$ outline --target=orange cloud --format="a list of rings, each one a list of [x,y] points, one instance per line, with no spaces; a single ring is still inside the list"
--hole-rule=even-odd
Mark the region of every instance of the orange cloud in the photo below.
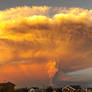
[[[30,81],[30,82],[34,80],[37,81],[39,81],[41,79],[43,81],[48,80],[48,74],[46,65],[42,64],[18,64],[14,65],[16,64],[12,64],[10,65],[5,65],[0,67],[1,71],[0,72],[1,76],[0,77],[1,80],[0,81],[3,82],[6,80],[7,81],[11,81],[15,82],[15,83],[20,81],[21,82],[25,81],[24,82]]]
[[[10,79],[15,80],[24,80],[24,77],[26,77],[31,80],[36,80],[36,78],[43,80],[44,80],[46,74],[46,80],[47,78],[47,71],[49,70],[44,67],[49,61],[53,61],[53,59],[55,59],[56,65],[59,71],[62,70],[65,72],[68,72],[82,69],[92,67],[92,62],[91,64],[92,58],[92,10],[88,10],[76,8],[67,9],[59,8],[55,8],[49,7],[43,6],[45,7],[30,7],[24,6],[26,7],[21,7],[13,8],[6,10],[0,11],[0,63],[3,67],[0,68],[1,70],[2,68],[1,74],[2,74],[1,78],[2,80],[4,75],[8,75],[7,79],[5,76],[5,79],[10,80]],[[5,68],[6,70],[8,67],[9,71],[5,72]],[[22,75],[23,79],[19,79]],[[18,77],[14,77],[15,74]],[[38,77],[34,77],[32,76],[37,76],[38,74]],[[42,70],[41,66],[42,67],[44,68]],[[19,74],[24,73],[21,75]]]

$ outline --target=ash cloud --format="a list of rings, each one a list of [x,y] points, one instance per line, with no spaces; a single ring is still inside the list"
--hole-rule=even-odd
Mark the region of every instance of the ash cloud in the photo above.
[[[44,65],[47,63],[55,58],[57,63],[57,66],[59,66],[59,71],[62,70],[67,73],[73,71],[87,68],[92,67],[92,62],[91,64],[92,58],[92,10],[83,9],[75,8],[66,9],[61,7],[61,8],[45,7],[47,6],[41,7],[30,7],[24,6],[26,7],[20,7],[8,9],[9,10],[0,11],[0,63],[2,66],[7,65],[13,66],[15,63],[15,65],[19,65],[24,64],[24,65],[29,64],[37,64],[39,65],[40,63]],[[28,69],[24,70],[27,71],[27,70]]]

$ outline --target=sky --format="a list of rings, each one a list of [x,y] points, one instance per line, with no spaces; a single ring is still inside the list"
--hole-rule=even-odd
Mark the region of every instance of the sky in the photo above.
[[[53,6],[56,7],[54,6],[61,7],[78,7],[82,8],[91,9],[92,7],[91,3],[92,5],[92,0],[6,0],[8,1],[4,0],[0,0],[0,9],[5,9],[14,7],[19,6],[26,6],[24,5],[31,6],[44,6],[44,5],[49,6]]]
[[[9,81],[14,82],[17,86],[18,87],[23,87],[31,85],[34,86],[40,86],[47,85],[51,79],[55,84],[53,85],[55,85],[59,82],[65,81],[68,82],[83,82],[87,83],[88,86],[92,86],[92,78],[92,71],[91,73],[92,67],[92,15],[92,11],[91,7],[92,0],[6,0],[0,1],[0,78],[0,82],[5,82]]]

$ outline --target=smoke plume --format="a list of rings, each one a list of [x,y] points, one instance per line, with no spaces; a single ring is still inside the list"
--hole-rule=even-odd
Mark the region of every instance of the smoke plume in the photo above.
[[[48,73],[50,80],[50,86],[53,86],[52,80],[55,74],[58,70],[56,67],[56,62],[54,61],[49,61],[47,64]]]

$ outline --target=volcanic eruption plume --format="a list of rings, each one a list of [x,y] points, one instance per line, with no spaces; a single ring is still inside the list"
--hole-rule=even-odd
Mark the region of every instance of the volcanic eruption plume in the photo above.
[[[54,86],[53,85],[52,81],[55,74],[58,70],[56,66],[56,61],[49,61],[47,64],[48,74],[50,79],[49,83],[50,81],[50,86]]]
[[[39,7],[34,6],[32,7],[25,6],[23,7],[18,7],[0,11],[0,79],[5,80],[7,80],[21,83],[21,85],[23,81],[23,84],[25,79],[28,79],[28,82],[37,84],[37,81],[41,86],[41,82],[45,82],[47,85],[50,78],[50,85],[52,85],[52,78],[54,83],[55,79],[57,81],[67,80],[73,79],[68,76],[66,74],[73,71],[75,71],[92,67],[92,10],[83,9],[77,8],[70,8],[70,9],[59,7],[45,7],[47,6]],[[53,60],[53,58],[59,59],[57,60]],[[62,71],[65,73],[67,73],[63,75]],[[89,75],[92,74],[92,73],[89,73]],[[49,78],[48,80],[48,76],[49,74]],[[59,72],[56,74],[54,73]],[[5,70],[8,69],[8,71]]]

